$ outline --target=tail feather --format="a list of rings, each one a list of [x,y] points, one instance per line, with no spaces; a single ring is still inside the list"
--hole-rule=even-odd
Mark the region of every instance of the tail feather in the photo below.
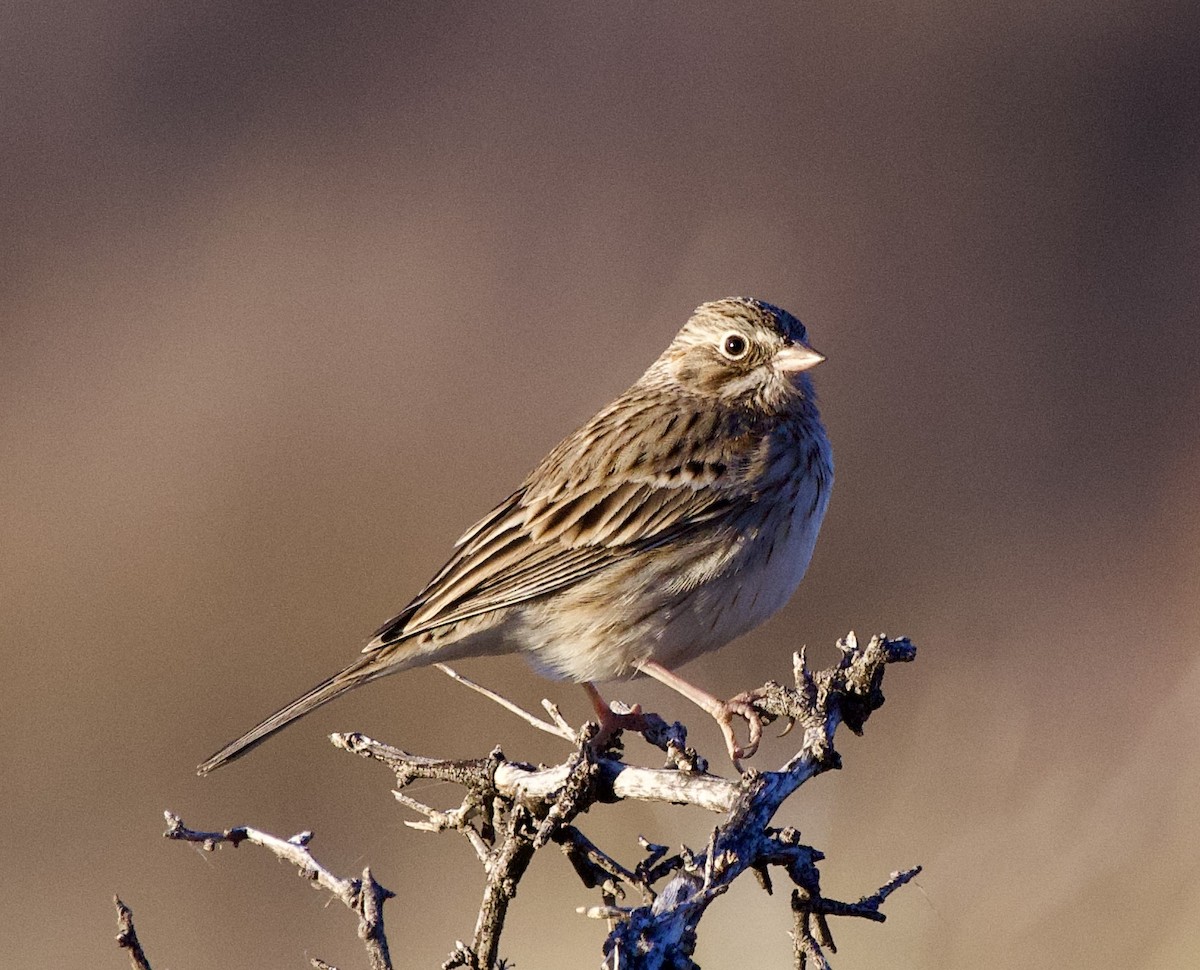
[[[344,693],[380,676],[403,668],[406,664],[380,664],[378,656],[366,656],[316,686],[261,722],[245,734],[226,745],[197,767],[197,774],[202,776],[245,754],[294,721]]]

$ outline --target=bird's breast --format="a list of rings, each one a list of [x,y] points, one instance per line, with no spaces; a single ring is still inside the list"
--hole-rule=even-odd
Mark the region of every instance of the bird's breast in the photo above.
[[[790,599],[808,568],[827,504],[832,476],[827,450],[819,447],[801,453],[792,474],[782,477],[753,500],[735,507],[728,517],[676,542],[632,553],[628,559],[553,597],[528,613],[521,647],[535,667],[550,675],[578,680],[605,680],[629,675],[648,659],[672,668],[722,646],[765,621]]]
[[[799,585],[810,563],[828,501],[828,491],[814,482],[804,482],[797,487],[790,502],[772,512],[752,540],[732,583],[734,589],[726,609],[730,616],[731,627],[736,627],[730,639],[759,625],[785,605]]]

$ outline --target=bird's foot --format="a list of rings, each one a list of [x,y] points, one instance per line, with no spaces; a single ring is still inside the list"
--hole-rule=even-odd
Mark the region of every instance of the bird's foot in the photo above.
[[[608,708],[606,713],[598,718],[600,730],[591,743],[596,749],[600,750],[609,745],[618,733],[625,731],[642,733],[651,727],[640,705],[636,704],[619,712]]]
[[[755,691],[744,692],[726,701],[720,700],[654,661],[646,661],[639,665],[640,670],[675,690],[709,713],[717,723],[725,740],[731,760],[736,770],[742,771],[741,759],[752,757],[756,752],[761,741],[763,724],[762,714],[754,703],[757,698]],[[747,720],[749,734],[746,746],[739,745],[733,730],[733,721],[736,716]]]
[[[753,692],[746,692],[723,702],[718,702],[713,708],[706,708],[716,721],[722,732],[733,765],[740,773],[743,769],[740,760],[752,757],[757,751],[761,740],[763,724],[761,715],[753,702]],[[739,717],[746,720],[748,727],[748,740],[744,747],[738,743],[733,727],[734,717]]]
[[[636,704],[630,707],[619,702],[607,703],[592,684],[585,682],[584,687],[591,701],[598,720],[599,732],[590,742],[594,749],[602,750],[610,744],[619,732],[626,731],[641,733],[647,730],[650,725],[640,705]]]

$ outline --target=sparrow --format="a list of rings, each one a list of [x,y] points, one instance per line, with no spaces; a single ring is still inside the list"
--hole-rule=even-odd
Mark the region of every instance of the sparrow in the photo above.
[[[363,684],[407,669],[483,655],[521,654],[540,675],[584,684],[602,720],[612,715],[593,683],[647,675],[676,690],[715,717],[735,765],[755,752],[761,733],[759,714],[744,698],[722,701],[680,677],[676,668],[726,644],[768,619],[791,598],[809,564],[834,482],[832,456],[808,371],[825,359],[809,345],[806,329],[793,314],[758,299],[737,296],[698,306],[664,352],[631,387],[555,447],[508,497],[463,534],[449,560],[403,610],[382,626],[354,661],[213,754],[196,769],[201,776],[244,754],[304,714]],[[735,716],[748,720],[749,744],[739,745],[732,726]]]

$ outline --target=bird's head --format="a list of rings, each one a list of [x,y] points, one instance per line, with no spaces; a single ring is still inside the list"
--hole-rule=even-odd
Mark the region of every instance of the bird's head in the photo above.
[[[774,410],[788,407],[800,400],[812,400],[814,391],[806,372],[826,359],[809,345],[804,325],[787,311],[753,298],[737,297],[701,304],[657,363],[661,375],[700,395],[713,397],[724,404]]]

